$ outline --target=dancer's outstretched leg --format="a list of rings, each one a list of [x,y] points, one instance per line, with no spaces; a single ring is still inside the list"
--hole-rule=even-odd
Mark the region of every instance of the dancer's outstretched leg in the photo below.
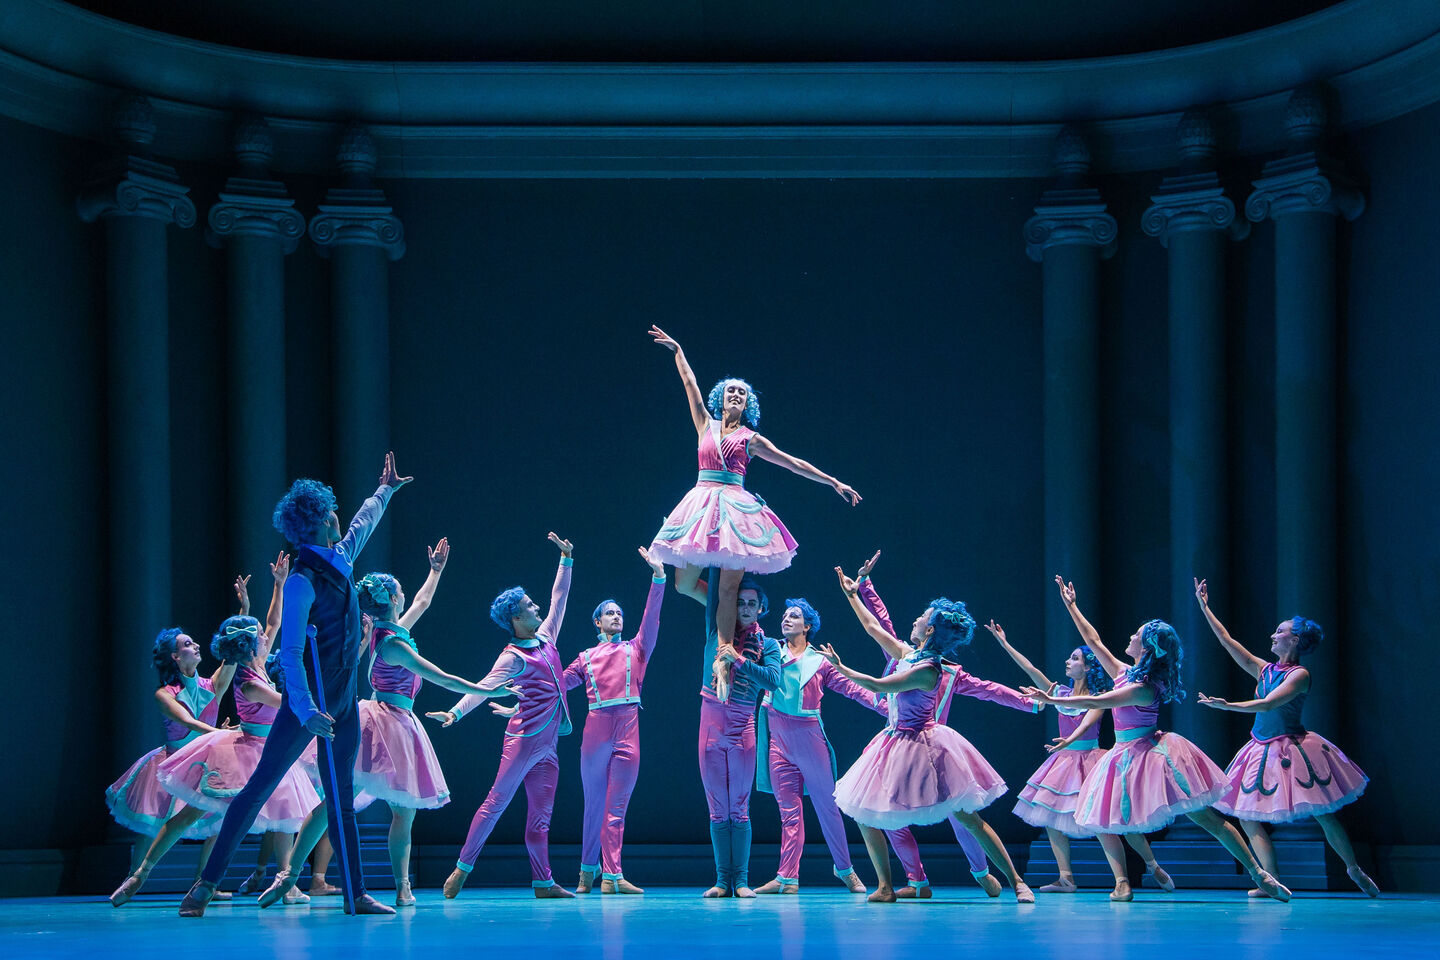
[[[1017,871],[1003,844],[990,826],[976,813],[957,812],[954,816],[977,839],[990,861],[1002,870],[1014,889],[1017,903],[1034,903],[1034,894]]]
[[[1155,880],[1158,886],[1167,891],[1174,891],[1175,883],[1169,874],[1160,866],[1150,845],[1144,834],[1136,833],[1124,834],[1125,840],[1140,856],[1144,862],[1148,871]]]
[[[1369,897],[1377,897],[1380,893],[1378,886],[1360,867],[1347,832],[1334,813],[1317,815],[1315,818],[1324,831],[1327,842],[1346,865],[1348,875]]]
[[[1205,808],[1188,814],[1189,818],[1214,836],[1249,873],[1259,889],[1267,896],[1284,901],[1291,899],[1291,892],[1260,865],[1246,844],[1239,831],[1212,808]]]

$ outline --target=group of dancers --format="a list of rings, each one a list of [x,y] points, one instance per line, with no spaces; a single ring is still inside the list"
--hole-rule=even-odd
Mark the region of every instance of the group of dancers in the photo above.
[[[877,676],[852,670],[831,645],[818,643],[822,616],[806,598],[785,599],[778,641],[759,627],[770,605],[758,577],[790,566],[797,543],[772,510],[743,485],[752,456],[830,486],[853,507],[862,499],[854,489],[756,434],[760,405],[745,380],[723,379],[705,396],[678,342],[653,326],[651,337],[674,355],[698,438],[699,476],[640,556],[651,575],[640,629],[627,639],[622,605],[607,598],[591,614],[596,640],[566,663],[557,649],[571,584],[573,544],[551,533],[561,558],[545,612],[519,585],[499,593],[488,613],[508,641],[488,674],[476,683],[448,673],[421,655],[412,630],[433,599],[450,552],[447,540],[429,550],[430,574],[410,604],[394,575],[376,572],[355,580],[354,564],[403,478],[388,454],[379,485],[342,535],[331,489],[311,479],[297,480],[275,509],[273,523],[296,550],[272,564],[274,591],[265,623],[249,615],[245,579],[236,580],[242,612],[223,621],[210,643],[222,666],[200,678],[201,648],[178,627],[162,631],[153,646],[166,744],[144,756],[106,792],[117,821],[154,839],[138,866],[110,898],[118,907],[135,895],[176,839],[208,838],[201,874],[180,905],[181,916],[203,916],[243,835],[265,833],[279,869],[259,903],[296,902],[298,867],[329,829],[348,913],[394,913],[364,891],[354,811],[378,799],[391,809],[389,850],[399,907],[416,903],[408,872],[414,812],[444,806],[451,799],[438,757],[413,705],[424,680],[463,695],[450,709],[425,714],[448,730],[484,703],[506,720],[499,767],[442,890],[449,899],[460,894],[500,816],[523,784],[527,798],[526,838],[536,898],[569,898],[578,893],[642,894],[622,871],[623,824],[640,765],[639,708],[671,565],[678,593],[705,605],[698,754],[717,875],[705,898],[797,893],[804,838],[803,797],[808,792],[841,884],[877,903],[932,895],[911,827],[949,819],[977,883],[993,898],[1002,891],[993,863],[1023,904],[1036,898],[981,812],[1009,788],[976,748],[946,723],[953,696],[964,695],[1032,713],[1055,706],[1060,730],[1017,798],[1013,813],[1047,832],[1061,875],[1039,892],[1074,892],[1070,840],[1096,836],[1114,873],[1113,900],[1131,900],[1123,844],[1133,846],[1160,888],[1175,889],[1144,837],[1185,815],[1212,834],[1255,880],[1251,896],[1288,900],[1264,825],[1314,816],[1359,888],[1375,896],[1335,812],[1361,795],[1368,779],[1340,750],[1300,722],[1310,676],[1299,659],[1322,640],[1320,626],[1301,616],[1281,621],[1271,638],[1272,662],[1236,642],[1210,609],[1207,584],[1195,581],[1196,597],[1221,645],[1257,682],[1255,698],[1237,702],[1199,695],[1204,707],[1256,714],[1250,739],[1224,772],[1187,739],[1156,728],[1159,705],[1183,700],[1181,639],[1164,620],[1143,623],[1117,658],[1081,613],[1073,584],[1055,579],[1081,639],[1056,682],[1018,651],[993,619],[986,628],[1031,681],[1018,689],[970,675],[957,661],[978,627],[963,602],[940,597],[925,606],[902,637],[873,583],[879,551],[852,578],[834,568],[847,603],[885,658]],[[573,728],[566,694],[579,686],[588,702],[581,751],[584,809],[580,874],[574,894],[553,879],[547,842],[558,776],[557,740]],[[828,689],[886,717],[884,726],[842,776],[823,726],[821,704]],[[780,859],[774,879],[750,886],[750,797],[753,788],[774,794],[782,822]],[[877,880],[871,893],[851,862],[842,813],[858,824]],[[217,726],[220,696],[232,685],[240,726]],[[357,673],[366,662],[374,699],[357,699]],[[1101,749],[1098,724],[1108,710],[1116,745]],[[898,888],[890,875],[892,848],[906,873]]]

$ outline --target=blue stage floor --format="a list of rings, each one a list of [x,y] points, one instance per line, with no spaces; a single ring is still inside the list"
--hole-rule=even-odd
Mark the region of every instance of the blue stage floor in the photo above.
[[[1198,891],[1168,895],[1145,892],[1130,904],[1111,904],[1102,892],[1044,896],[1033,906],[1017,906],[1008,894],[991,901],[977,891],[942,888],[933,900],[876,906],[843,892],[811,891],[796,897],[704,901],[693,890],[669,888],[634,897],[590,895],[573,901],[535,901],[527,891],[475,890],[447,903],[436,890],[419,890],[419,905],[392,917],[346,918],[337,898],[316,899],[314,906],[256,908],[252,899],[213,906],[202,921],[176,917],[177,896],[143,896],[118,911],[100,898],[0,899],[0,956],[7,960],[123,957],[258,958],[450,958],[501,956],[521,960],[549,956],[699,960],[707,957],[797,958],[805,957],[936,958],[1004,950],[1008,956],[1164,960],[1302,957],[1434,957],[1440,949],[1440,896],[1392,896],[1373,901],[1352,894],[1302,895],[1287,905],[1249,900],[1242,893]]]

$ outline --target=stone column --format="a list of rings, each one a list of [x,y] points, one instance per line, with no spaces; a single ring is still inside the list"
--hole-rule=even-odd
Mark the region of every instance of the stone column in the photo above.
[[[1313,673],[1305,720],[1317,730],[1336,729],[1339,651],[1344,643],[1337,617],[1337,453],[1336,258],[1337,219],[1354,220],[1364,209],[1364,197],[1322,145],[1329,116],[1321,92],[1306,87],[1291,95],[1285,122],[1291,146],[1286,156],[1266,164],[1245,207],[1251,222],[1275,221],[1276,424],[1276,621],[1299,613],[1318,621],[1326,631],[1325,643],[1306,659]]]
[[[105,588],[107,621],[116,624],[104,687],[109,691],[112,768],[118,773],[158,741],[160,730],[152,696],[157,685],[150,651],[157,632],[172,625],[171,470],[167,229],[172,223],[186,229],[195,223],[196,211],[174,169],[149,157],[157,126],[148,99],[126,94],[112,107],[111,129],[119,145],[118,154],[95,170],[77,200],[78,215],[86,222],[104,221],[106,244],[108,528],[109,562]]]
[[[1066,127],[1056,142],[1057,181],[1042,197],[1024,228],[1027,256],[1043,265],[1044,401],[1044,514],[1046,575],[1060,574],[1076,583],[1082,606],[1093,619],[1100,611],[1099,511],[1099,312],[1098,275],[1100,259],[1114,255],[1117,224],[1097,190],[1086,184],[1091,155],[1079,132]],[[1078,641],[1067,611],[1047,586],[1045,606],[1045,662],[1048,670],[1063,662]]]
[[[227,348],[229,449],[228,480],[232,569],[253,572],[285,544],[271,524],[272,507],[287,487],[286,450],[284,256],[296,250],[306,224],[282,184],[269,178],[267,170],[274,153],[273,136],[262,117],[246,117],[237,125],[232,142],[239,171],[228,179],[208,217],[207,240],[214,246],[227,248],[228,304]],[[259,595],[252,598],[260,610],[270,590],[258,577]]]
[[[1219,597],[1229,596],[1228,476],[1226,450],[1225,263],[1227,239],[1240,240],[1249,234],[1249,222],[1235,217],[1235,204],[1226,196],[1214,168],[1217,138],[1206,113],[1187,112],[1178,125],[1181,170],[1165,179],[1142,218],[1144,232],[1159,239],[1168,251],[1170,454],[1170,538],[1171,620],[1185,644],[1184,685],[1190,696],[1233,688],[1233,664],[1216,642],[1194,597],[1193,577],[1209,578]],[[1214,757],[1224,757],[1233,747],[1226,713],[1190,707],[1172,712],[1172,727]]]
[[[385,453],[390,447],[388,288],[388,261],[398,260],[405,252],[403,230],[381,190],[374,188],[371,178],[378,162],[374,141],[365,127],[353,125],[344,130],[337,157],[342,183],[330,190],[308,228],[321,255],[331,259],[332,311],[335,343],[334,396],[335,449],[334,480],[343,523],[376,486]],[[381,524],[365,550],[364,570],[389,568],[389,524]],[[402,471],[406,462],[402,451],[396,454]]]

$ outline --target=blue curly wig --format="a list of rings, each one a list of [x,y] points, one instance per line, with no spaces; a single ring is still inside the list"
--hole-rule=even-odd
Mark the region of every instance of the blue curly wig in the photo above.
[[[1081,645],[1078,649],[1081,653],[1086,669],[1084,681],[1087,693],[1092,696],[1113,690],[1113,680],[1105,670],[1091,648],[1087,645]]]
[[[1126,671],[1126,681],[1146,683],[1154,687],[1161,703],[1183,701],[1186,695],[1181,678],[1183,651],[1178,634],[1170,624],[1158,619],[1147,622],[1141,629],[1141,639],[1144,650],[1141,659]]]
[[[283,667],[279,659],[279,650],[271,652],[266,659],[265,668],[268,675],[277,692],[283,693],[285,688]]]
[[[769,611],[768,598],[765,592],[757,580],[747,574],[741,580],[737,589],[737,599],[739,593],[748,590],[753,590],[758,594],[759,608],[757,615],[757,620],[766,615]]]
[[[512,619],[520,610],[527,591],[521,586],[515,586],[500,593],[492,602],[489,613],[492,620],[500,629],[510,635],[514,635]]]
[[[728,383],[735,382],[744,386],[747,391],[747,401],[741,416],[742,423],[752,429],[757,428],[760,417],[760,410],[756,390],[746,381],[740,378],[728,377],[720,380],[713,386],[706,400],[706,408],[715,419],[722,419],[722,413],[725,387]]]
[[[1293,635],[1297,638],[1297,655],[1304,655],[1309,653],[1319,646],[1323,639],[1323,631],[1320,625],[1314,621],[1296,614],[1290,621]]]
[[[385,619],[389,614],[391,605],[400,593],[400,586],[396,578],[387,573],[373,572],[366,575],[356,584],[359,607],[362,613],[374,619]]]
[[[606,607],[612,604],[619,608],[623,619],[623,609],[616,599],[611,598],[601,601],[594,610],[591,618],[593,622],[598,620]]]
[[[258,648],[261,625],[257,618],[246,615],[237,615],[229,618],[222,622],[212,638],[210,648],[211,654],[223,661],[233,664],[246,663],[254,657]]]
[[[286,495],[277,503],[272,518],[272,524],[291,544],[298,545],[308,543],[330,514],[338,508],[333,489],[319,481],[307,478],[300,478],[295,480]]]
[[[152,647],[152,662],[157,670],[160,686],[166,686],[180,683],[180,668],[172,656],[176,651],[176,640],[185,633],[180,627],[172,627],[159,632]]]
[[[798,608],[802,616],[806,630],[806,640],[813,643],[821,628],[821,617],[812,605],[804,598],[792,598],[784,600],[786,610],[792,607]]]
[[[959,649],[972,641],[976,623],[969,614],[964,603],[941,597],[934,600],[927,606],[933,610],[927,623],[935,629],[922,651],[922,658],[957,661]]]

